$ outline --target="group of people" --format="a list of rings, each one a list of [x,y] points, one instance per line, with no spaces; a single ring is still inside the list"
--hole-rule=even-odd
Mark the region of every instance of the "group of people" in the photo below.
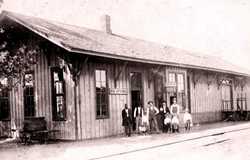
[[[146,134],[147,133],[160,133],[160,129],[163,133],[172,132],[179,132],[180,105],[176,104],[176,99],[174,99],[172,105],[168,108],[166,103],[164,100],[159,108],[159,109],[154,105],[153,101],[149,101],[147,107],[143,107],[140,105],[134,108],[133,114],[131,109],[129,109],[126,103],[125,106],[123,110],[122,111],[122,125],[123,125],[125,129],[125,133],[127,136],[131,136],[132,129],[133,119],[135,120],[135,130],[138,134],[142,133]],[[190,128],[192,124],[192,118],[190,113],[186,110],[183,117],[183,122],[184,120],[186,130],[190,130]]]

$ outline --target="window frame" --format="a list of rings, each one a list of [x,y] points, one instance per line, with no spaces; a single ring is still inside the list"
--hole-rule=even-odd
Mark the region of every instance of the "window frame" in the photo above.
[[[67,119],[67,115],[66,98],[66,90],[65,81],[63,76],[63,69],[59,67],[51,67],[51,89],[52,109],[52,120],[55,121],[66,121]],[[62,92],[64,93],[56,93],[56,88],[55,82],[56,82],[54,78],[54,73],[56,72],[62,75],[62,80],[60,80],[58,81],[62,83]],[[57,105],[57,97],[63,97],[63,105],[62,107],[63,117],[59,117],[57,113],[58,112]],[[59,77],[58,77],[59,79],[61,78]]]
[[[187,92],[186,91],[186,88],[185,79],[186,81],[185,77],[185,73],[181,72],[177,72],[171,71],[172,72],[168,72],[168,84],[172,86],[175,86],[176,88],[176,93],[182,93],[182,92],[178,92],[179,81],[178,80],[178,75],[182,75],[183,80],[182,84],[183,83],[183,93]],[[172,82],[170,80],[170,74],[173,74],[174,76],[174,80],[176,81]]]
[[[7,106],[5,106],[5,109],[9,111],[7,111],[8,113],[8,115],[6,116],[2,116],[0,113],[0,121],[10,121],[11,119],[11,115],[10,100],[10,92],[7,87],[6,85],[6,88],[3,88],[0,92],[7,92],[3,94],[6,94],[7,96],[8,97],[2,96],[3,93],[0,93],[0,105],[3,99],[3,101],[7,101]],[[8,85],[9,82],[7,78],[6,77],[7,81],[7,85]],[[2,110],[0,107],[0,111]]]
[[[35,82],[35,74],[33,70],[25,72],[24,76],[23,77],[23,100],[24,98],[23,102],[24,106],[23,105],[24,109],[24,117],[34,117],[36,114],[36,107],[35,92],[35,87],[36,89]],[[26,87],[30,87],[28,86],[26,86],[26,81],[25,77],[27,74],[31,74],[33,78],[33,86],[32,84],[33,90],[33,94],[34,108],[34,112],[33,114],[35,115],[30,116],[26,116],[25,113],[25,108],[26,104],[25,97],[26,96],[25,91]]]
[[[95,113],[96,119],[108,119],[110,116],[109,98],[109,93],[108,89],[109,91],[108,82],[108,73],[107,69],[103,68],[95,68],[94,71],[94,78],[95,94]],[[106,111],[107,109],[107,114],[105,115],[100,114],[99,116],[97,113],[98,108],[97,99],[97,95],[98,93],[96,89],[97,82],[96,71],[99,71],[97,70],[101,71],[105,71],[105,79],[106,77],[105,81],[106,81],[105,83],[106,87],[105,94],[106,98],[105,96],[106,101],[105,104],[107,108]],[[103,105],[100,105],[100,108],[102,108],[101,106]]]
[[[176,73],[176,84],[177,88],[176,86],[177,92],[178,93],[185,93],[186,89],[185,88],[185,74],[183,73]],[[183,89],[183,90],[179,92],[179,86],[182,86],[178,84],[180,84],[178,80],[178,75],[181,75],[182,77],[182,83],[183,87],[182,85]]]

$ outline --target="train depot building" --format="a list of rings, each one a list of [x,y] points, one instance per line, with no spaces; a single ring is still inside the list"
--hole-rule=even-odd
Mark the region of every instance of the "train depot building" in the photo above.
[[[115,34],[110,30],[110,17],[105,17],[105,31],[99,31],[23,15],[4,11],[0,16],[0,25],[8,32],[14,32],[17,40],[22,40],[32,46],[39,46],[39,56],[38,61],[33,70],[26,73],[24,77],[32,80],[28,82],[23,81],[9,92],[0,94],[0,136],[10,135],[13,129],[22,129],[25,118],[32,117],[44,117],[49,129],[58,130],[55,139],[61,139],[80,140],[111,136],[123,133],[121,112],[125,103],[133,109],[140,104],[146,107],[148,101],[153,100],[157,108],[164,99],[169,107],[176,96],[178,104],[182,105],[181,112],[188,108],[192,114],[194,123],[214,122],[224,120],[227,114],[241,112],[247,120],[250,107],[250,73],[217,57],[197,55],[180,49]]]

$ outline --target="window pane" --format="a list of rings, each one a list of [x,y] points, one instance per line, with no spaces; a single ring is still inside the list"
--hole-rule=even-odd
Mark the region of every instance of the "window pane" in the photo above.
[[[104,88],[106,88],[106,82],[104,81],[101,82],[101,87]]]
[[[100,74],[100,70],[96,70],[95,73],[96,82],[97,81],[101,81]]]
[[[53,75],[54,81],[59,81],[59,76],[57,72],[54,72]]]
[[[8,119],[10,116],[9,99],[8,100],[9,97],[8,96],[6,97],[1,96],[0,99],[0,119]]]
[[[0,78],[0,81],[1,85],[6,86],[8,85],[8,79],[6,78]]]
[[[55,99],[57,99],[57,117],[60,119],[64,118],[64,110],[63,105],[64,107],[63,103],[64,99],[63,101],[63,96],[59,96]]]
[[[102,92],[101,99],[101,104],[105,104],[106,106],[106,96],[107,98],[105,91],[103,94]]]
[[[102,110],[101,108],[102,112],[101,114],[105,116],[106,114],[107,116],[107,106],[106,105],[102,105]]]
[[[25,86],[33,86],[33,74],[25,74]]]
[[[101,87],[106,88],[106,71],[102,70],[101,73]]]
[[[63,83],[61,82],[56,82],[55,84],[56,90],[56,94],[63,94]]]
[[[101,95],[102,94],[98,93],[96,95],[96,101],[97,105],[100,105],[101,101]]]
[[[100,105],[97,105],[96,112],[97,116],[101,116]]]
[[[106,83],[106,72],[107,71],[103,70],[101,72],[101,81]]]

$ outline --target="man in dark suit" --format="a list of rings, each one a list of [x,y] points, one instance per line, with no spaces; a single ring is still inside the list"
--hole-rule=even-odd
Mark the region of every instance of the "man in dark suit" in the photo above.
[[[132,122],[132,118],[131,109],[128,108],[127,104],[125,104],[124,109],[122,111],[122,125],[123,125],[125,129],[125,133],[129,138],[131,135],[131,130]]]

